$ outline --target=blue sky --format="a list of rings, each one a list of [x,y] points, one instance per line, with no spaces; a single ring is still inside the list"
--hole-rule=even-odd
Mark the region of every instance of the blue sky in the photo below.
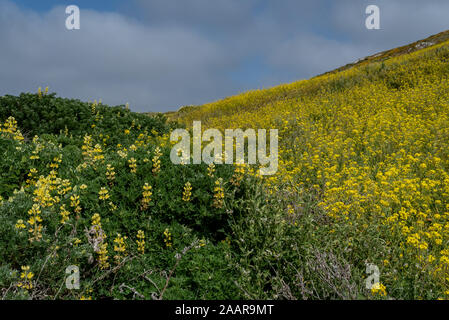
[[[50,10],[56,6],[60,6],[77,5],[81,8],[90,9],[101,11],[120,11],[122,6],[128,1],[122,0],[100,0],[96,1],[88,0],[73,0],[69,1],[63,0],[22,0],[18,1],[13,1],[21,7],[31,9],[38,12],[45,12]]]
[[[294,0],[132,0],[125,1],[52,0],[0,0],[0,94],[16,94],[47,86],[59,95],[87,100],[101,99],[106,103],[114,105],[129,103],[134,111],[162,111],[175,110],[184,105],[201,104],[252,89],[264,88],[311,77],[377,52],[409,43],[436,33],[449,29],[449,1],[443,0],[316,0],[312,1]],[[366,30],[365,25],[365,7],[370,4],[377,4],[381,10],[381,30]],[[81,11],[81,30],[65,30],[65,6],[77,4]]]

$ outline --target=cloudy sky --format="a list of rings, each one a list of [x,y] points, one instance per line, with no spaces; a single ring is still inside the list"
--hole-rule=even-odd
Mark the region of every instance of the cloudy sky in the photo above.
[[[201,104],[251,89],[264,88],[283,83],[311,77],[374,53],[409,43],[439,32],[449,29],[449,0],[306,0],[106,0],[102,1],[84,0],[0,0],[0,95],[32,91],[48,85],[51,91],[61,96],[93,101],[100,98],[106,103],[114,105],[129,103],[134,111],[164,111],[175,110],[184,105]],[[365,25],[365,8],[371,4],[379,5],[381,12],[381,30],[366,30]],[[65,7],[72,4],[78,5],[81,11],[81,29],[69,31],[65,26]]]

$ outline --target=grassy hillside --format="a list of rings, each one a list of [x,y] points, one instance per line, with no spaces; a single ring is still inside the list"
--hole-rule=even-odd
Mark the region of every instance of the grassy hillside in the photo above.
[[[351,295],[351,283],[360,283],[369,276],[365,273],[366,263],[374,263],[380,270],[381,289],[373,292],[386,298],[432,299],[449,297],[449,84],[449,44],[446,32],[420,42],[371,57],[353,65],[311,79],[264,90],[256,90],[201,106],[182,109],[170,117],[189,125],[195,120],[201,120],[205,128],[278,128],[280,133],[280,168],[277,175],[266,179],[270,192],[283,201],[285,208],[281,215],[303,232],[307,232],[305,243],[298,242],[292,247],[292,251],[313,247],[316,252],[313,257],[303,258],[301,263],[297,263],[297,282],[286,283],[290,289],[295,286],[300,293],[315,291],[304,284],[297,283],[309,270],[326,269],[330,280],[323,276],[320,283],[336,281],[339,292],[346,292],[346,297]],[[309,267],[321,259],[340,261],[332,265]]]

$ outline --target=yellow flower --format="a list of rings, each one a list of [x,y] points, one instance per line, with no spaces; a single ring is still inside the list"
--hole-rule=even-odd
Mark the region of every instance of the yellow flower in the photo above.
[[[234,174],[231,179],[230,182],[235,186],[240,186],[242,180],[243,180],[245,172],[245,164],[236,164],[235,167]]]
[[[109,193],[108,191],[105,187],[101,187],[100,191],[99,192],[99,200],[105,200],[109,199],[110,195],[109,197]]]
[[[34,274],[30,271],[30,266],[22,266],[21,268],[22,272],[20,276],[20,279],[22,279],[19,283],[18,281],[17,287],[22,288],[27,290],[31,290],[33,287],[32,279],[34,276]]]
[[[109,164],[107,164],[106,173],[106,177],[110,184],[115,180],[115,168],[113,167]]]
[[[152,186],[147,183],[144,184],[143,189],[142,197],[143,195],[141,210],[144,211],[148,208],[151,201],[152,191]]]
[[[207,170],[208,174],[209,177],[213,177],[215,172],[215,165],[216,164],[213,163],[209,164],[209,165]]]
[[[101,227],[101,219],[99,214],[97,213],[96,213],[92,216],[92,220],[91,225],[96,227],[96,228],[98,231]]]
[[[18,219],[20,220],[17,220],[17,222],[15,226],[16,229],[25,229],[26,227],[23,220],[22,219]]]
[[[386,287],[381,283],[378,282],[374,284],[371,289],[371,293],[374,295],[386,296]]]
[[[161,149],[158,147],[156,147],[155,152],[155,154],[152,160],[153,165],[153,169],[152,170],[153,174],[157,174],[160,171],[161,165],[160,157],[162,156]]]
[[[106,243],[104,243],[100,245],[100,249],[97,251],[98,257],[98,261],[100,269],[104,270],[109,268],[110,265],[108,261],[108,252],[107,248],[108,244]]]
[[[109,202],[110,210],[113,211],[117,210],[117,206],[112,202]]]
[[[164,242],[166,246],[167,247],[171,247],[172,245],[172,236],[168,228],[166,230],[165,228],[164,235]]]
[[[129,165],[129,169],[130,168],[132,173],[136,173],[137,171],[137,166],[136,159],[132,158],[128,160]]]
[[[125,237],[123,237],[119,234],[117,234],[117,236],[114,240],[114,251],[118,253],[114,256],[114,260],[115,259],[117,264],[120,263],[120,262],[124,255],[126,255],[126,245],[125,240],[127,239],[126,235]]]
[[[61,218],[60,222],[61,224],[65,224],[69,219],[70,212],[66,210],[65,205],[62,205],[60,208],[60,212]]]
[[[222,184],[222,178],[219,179],[215,181],[214,193],[214,197],[212,206],[216,208],[222,208],[224,203],[224,190]]]
[[[70,199],[71,200],[70,207],[74,208],[75,213],[80,213],[81,211],[79,196],[75,194],[71,196]]]
[[[137,242],[138,249],[137,249],[139,253],[144,254],[145,252],[145,235],[143,231],[142,230],[138,230],[136,244]]]
[[[31,216],[27,222],[29,225],[29,230],[30,236],[29,241],[39,241],[42,237],[42,225],[39,223],[42,222],[40,206],[39,205],[35,203],[32,207],[27,213]]]
[[[189,202],[191,199],[191,194],[192,196],[191,190],[192,192],[192,187],[190,183],[191,182],[187,182],[184,187],[183,195],[182,200],[186,202]]]

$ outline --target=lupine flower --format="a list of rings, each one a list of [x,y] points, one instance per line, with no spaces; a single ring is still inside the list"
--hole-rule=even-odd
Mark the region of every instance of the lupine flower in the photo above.
[[[183,201],[188,202],[191,200],[191,194],[192,196],[191,190],[192,192],[192,187],[190,183],[191,182],[186,182],[185,186],[184,187],[183,195],[182,199]]]
[[[144,254],[145,252],[145,235],[143,231],[142,230],[138,230],[136,244],[137,242],[138,249],[137,249],[139,253]]]
[[[221,178],[215,181],[214,193],[214,197],[212,206],[216,208],[222,208],[224,203],[224,190],[222,184],[222,180]]]
[[[172,247],[172,236],[168,228],[166,230],[165,228],[164,235],[164,242],[167,248],[168,247]]]
[[[109,193],[108,191],[105,187],[101,187],[100,191],[99,192],[99,200],[105,200],[109,199],[110,195],[109,197]]]
[[[130,168],[132,173],[136,173],[137,171],[137,166],[136,159],[132,158],[128,160],[129,168]]]
[[[34,274],[30,271],[30,266],[21,266],[22,272],[20,276],[20,281],[17,285],[17,287],[22,288],[27,290],[31,290],[33,287],[32,278],[33,280]]]

